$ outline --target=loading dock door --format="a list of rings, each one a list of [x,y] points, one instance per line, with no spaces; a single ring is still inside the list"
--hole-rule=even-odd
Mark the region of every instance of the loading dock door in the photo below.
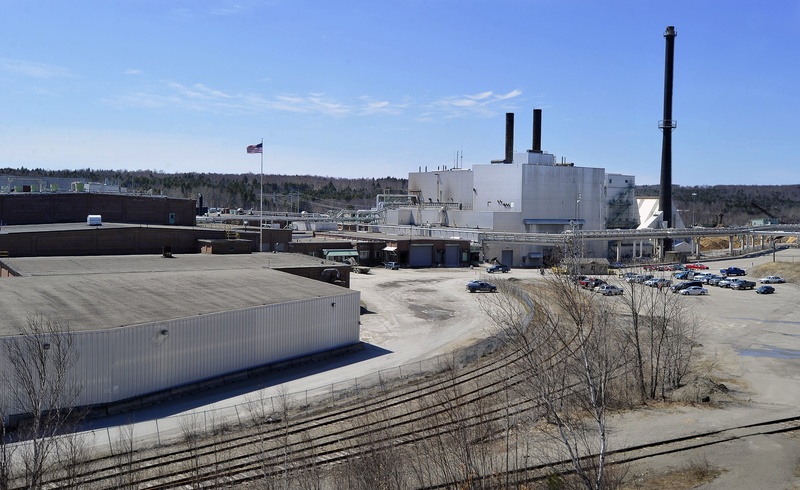
[[[444,267],[459,267],[459,248],[458,244],[447,244],[445,247],[445,254]]]
[[[409,257],[409,267],[433,267],[433,244],[413,244],[410,246]]]
[[[513,263],[513,250],[502,250],[501,261],[503,264],[512,267],[516,264]]]

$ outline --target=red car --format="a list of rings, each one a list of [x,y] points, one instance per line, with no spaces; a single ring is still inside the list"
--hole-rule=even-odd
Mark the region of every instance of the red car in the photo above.
[[[702,270],[709,269],[709,267],[701,263],[694,263],[692,264],[688,264],[687,263],[686,268],[696,270]]]

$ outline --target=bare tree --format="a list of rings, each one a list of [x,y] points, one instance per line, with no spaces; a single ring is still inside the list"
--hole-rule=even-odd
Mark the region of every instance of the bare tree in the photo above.
[[[543,434],[559,443],[550,449],[561,448],[583,488],[598,489],[606,486],[605,473],[607,447],[606,411],[613,377],[622,367],[624,360],[619,338],[613,328],[612,313],[605,303],[596,301],[591,294],[581,290],[566,276],[552,276],[530,292],[508,281],[499,281],[500,295],[487,295],[481,306],[499,327],[502,334],[515,349],[516,365],[525,381],[525,393],[538,404],[546,423],[540,425]]]
[[[620,315],[623,332],[633,347],[633,366],[641,404],[657,397],[664,397],[667,391],[679,386],[689,369],[698,330],[698,320],[689,313],[679,295],[670,293],[668,288],[650,288],[631,284],[624,303],[627,310],[627,316]]]
[[[15,450],[16,446],[12,442],[8,429],[7,416],[5,409],[7,404],[3,395],[5,393],[0,388],[0,490],[5,490],[9,488],[12,480],[14,467],[13,463]]]
[[[112,450],[118,471],[114,472],[114,480],[115,488],[129,490],[134,490],[139,487],[136,481],[135,472],[138,466],[136,458],[135,440],[134,433],[135,425],[131,422],[123,426],[117,428],[117,438],[112,446]]]
[[[57,460],[57,467],[60,473],[60,485],[66,488],[81,488],[86,482],[91,474],[90,469],[92,458],[92,449],[85,435],[78,433],[71,433],[60,437],[56,448]]]
[[[196,413],[190,413],[181,417],[178,423],[183,437],[182,440],[189,457],[185,461],[186,468],[192,479],[192,488],[200,488],[201,476],[207,462],[202,450],[203,448],[203,438],[204,428],[200,421],[200,416]]]
[[[10,403],[7,414],[13,413],[20,414],[21,419],[17,426],[17,436],[26,442],[19,449],[27,487],[32,489],[41,488],[44,476],[54,463],[53,454],[57,443],[56,436],[64,432],[77,421],[78,415],[75,406],[81,391],[81,385],[71,375],[79,356],[74,345],[74,338],[68,323],[37,316],[28,317],[26,325],[22,326],[18,336],[4,339],[3,346],[7,369],[3,374],[2,381]]]

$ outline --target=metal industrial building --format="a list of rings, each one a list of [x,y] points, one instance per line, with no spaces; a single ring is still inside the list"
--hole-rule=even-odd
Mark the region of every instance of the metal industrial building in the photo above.
[[[241,255],[191,254],[166,258],[159,255],[78,257],[6,258],[1,261],[6,276],[0,282],[0,311],[4,311],[0,330],[0,344],[15,341],[31,316],[69,323],[79,361],[69,376],[82,387],[79,405],[116,411],[198,389],[205,385],[240,378],[250,370],[284,360],[359,344],[360,293],[346,287],[287,274],[276,269],[321,267],[319,259],[292,254],[266,253]],[[0,357],[0,372],[9,373],[6,356]],[[4,413],[14,414],[17,407],[7,406]],[[336,264],[327,263],[334,273]]]
[[[378,196],[378,208],[385,211],[387,225],[483,230],[514,233],[562,233],[569,230],[635,229],[639,224],[634,175],[608,174],[603,168],[578,167],[566,162],[557,162],[555,156],[541,150],[541,110],[534,109],[532,149],[522,153],[513,153],[513,113],[506,114],[506,150],[505,159],[473,165],[472,169],[446,168],[409,173],[409,190],[407,196]],[[484,244],[482,252],[485,258],[498,257],[504,264],[538,266],[549,256],[559,253],[554,247],[538,244],[504,244],[496,242]],[[589,256],[605,257],[608,244],[597,243],[587,244]]]

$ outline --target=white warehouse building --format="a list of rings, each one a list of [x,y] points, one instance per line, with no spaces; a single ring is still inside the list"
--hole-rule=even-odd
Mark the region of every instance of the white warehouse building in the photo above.
[[[248,370],[293,358],[359,344],[360,293],[344,287],[275,270],[276,265],[299,262],[301,266],[321,265],[319,259],[289,254],[212,255],[196,254],[167,259],[155,256],[56,257],[2,259],[4,269],[19,275],[0,279],[0,309],[4,312],[0,331],[0,352],[7,352],[5,344],[17,341],[30,318],[69,324],[78,362],[70,372],[71,385],[81,387],[76,405],[94,407],[112,404],[136,406],[146,395],[158,393],[169,395],[193,390],[209,380],[238,379]],[[22,411],[11,403],[8,393],[2,393],[3,413],[11,415]],[[6,355],[0,356],[0,375],[14,376]],[[49,342],[46,334],[40,341]]]
[[[409,193],[412,204],[398,204],[399,199],[378,204],[384,206],[387,224],[486,230],[494,232],[519,233],[562,233],[568,230],[603,230],[613,228],[635,229],[640,222],[635,192],[635,176],[607,173],[604,168],[577,167],[570,163],[556,161],[555,156],[541,150],[541,111],[537,109],[534,113],[533,149],[523,153],[513,153],[513,114],[506,114],[506,158],[489,163],[473,165],[471,170],[457,168],[409,173]],[[544,257],[558,254],[544,245],[493,242],[484,245],[483,258],[497,258],[507,265],[540,265]],[[585,244],[589,256],[606,257],[608,245],[601,241]]]

